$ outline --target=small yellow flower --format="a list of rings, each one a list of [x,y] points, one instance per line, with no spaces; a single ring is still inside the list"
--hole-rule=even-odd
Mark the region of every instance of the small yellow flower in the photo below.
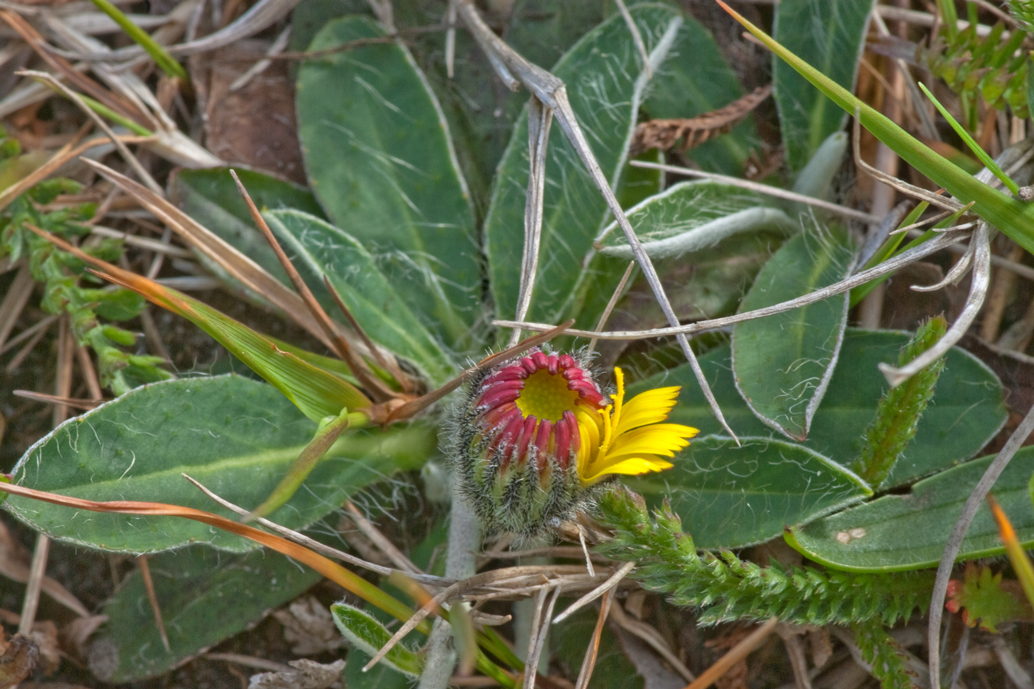
[[[624,405],[624,378],[621,368],[615,368],[616,393],[611,395],[613,402],[598,413],[579,408],[575,409],[581,440],[577,460],[578,474],[584,484],[591,485],[612,474],[635,475],[672,468],[673,464],[663,458],[673,458],[677,452],[689,445],[688,439],[697,435],[698,429],[682,425],[663,423],[676,403],[680,387],[658,388],[639,394]]]

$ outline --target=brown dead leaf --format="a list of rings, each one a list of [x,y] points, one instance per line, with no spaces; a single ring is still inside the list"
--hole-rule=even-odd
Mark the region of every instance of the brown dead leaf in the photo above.
[[[833,653],[832,645],[830,635],[828,630],[824,628],[819,628],[808,631],[808,637],[813,664],[817,668],[822,668],[829,660]]]
[[[88,660],[89,640],[98,628],[109,619],[105,614],[86,617],[80,617],[65,625],[59,630],[59,640],[63,649],[72,657],[83,660]]]
[[[301,659],[288,663],[295,669],[291,671],[264,673],[255,675],[250,678],[249,689],[343,689],[343,684],[341,676],[345,666],[345,660],[340,660],[328,665],[317,663],[311,660]]]
[[[27,583],[29,576],[30,554],[24,546],[12,537],[6,525],[0,520],[0,575],[20,583]],[[56,581],[49,577],[45,577],[41,589],[49,596],[82,617],[89,616],[89,612],[85,607],[75,596]]]
[[[4,652],[0,658],[0,689],[7,689],[15,686],[33,672],[37,665],[40,655],[39,649],[34,641],[17,633],[7,644]]]
[[[219,158],[270,172],[283,178],[302,184],[307,184],[298,138],[294,101],[294,85],[288,74],[288,61],[275,60],[260,74],[253,77],[242,87],[235,91],[230,90],[231,85],[264,55],[269,46],[263,41],[244,41],[213,54],[206,82],[206,147]]]
[[[340,633],[334,623],[331,613],[315,597],[307,596],[293,601],[286,609],[275,611],[272,615],[284,626],[284,638],[291,646],[292,653],[299,656],[306,656],[335,651],[347,645],[347,641]]]
[[[772,90],[771,84],[759,88],[722,108],[696,117],[684,119],[663,119],[651,120],[638,124],[635,130],[630,151],[631,157],[652,148],[671,150],[681,141],[678,150],[684,152],[717,136],[728,132],[747,117],[757,106],[769,96]]]
[[[51,620],[36,621],[32,626],[32,630],[28,636],[38,649],[38,661],[36,670],[47,676],[56,672],[60,665],[61,656],[58,638],[58,628]]]

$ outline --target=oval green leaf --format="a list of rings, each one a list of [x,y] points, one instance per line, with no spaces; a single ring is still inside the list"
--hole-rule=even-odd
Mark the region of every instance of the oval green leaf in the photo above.
[[[274,609],[288,602],[318,582],[323,576],[279,554],[262,551],[230,556],[204,547],[193,547],[151,557],[149,566],[171,651],[165,651],[140,571],[134,572],[105,605],[102,612],[109,619],[89,648],[89,666],[94,675],[106,682],[118,683],[133,682],[161,675],[208,648],[252,626]]]
[[[945,369],[940,378],[933,399],[919,422],[917,434],[895,466],[886,484],[888,488],[903,485],[971,458],[997,433],[1007,418],[1001,383],[988,367],[963,349],[953,348],[947,354]],[[864,430],[876,413],[876,405],[888,385],[876,367],[879,362],[895,362],[901,348],[907,344],[910,336],[900,332],[847,329],[840,360],[851,363],[836,368],[822,403],[815,414],[805,446],[847,467],[859,454]],[[751,412],[736,391],[731,374],[730,349],[724,345],[700,357],[700,364],[730,425],[740,435],[763,435],[770,431]],[[665,385],[683,385],[679,400],[671,416],[672,422],[698,427],[704,436],[720,432],[689,366],[685,364],[631,386],[630,394]]]
[[[773,439],[741,436],[739,448],[731,439],[712,436],[694,441],[674,459],[675,468],[656,474],[625,481],[631,489],[643,495],[652,507],[656,507],[662,498],[668,499],[674,512],[681,518],[684,530],[692,536],[697,547],[705,549],[732,548],[763,542],[779,535],[790,525],[805,523],[871,496],[872,492],[860,478],[836,463],[802,446]]]
[[[736,384],[742,396],[761,421],[795,440],[807,439],[811,422],[835,369],[847,320],[849,294],[845,293],[798,309],[738,324],[732,336],[732,359]],[[847,276],[853,261],[853,252],[845,232],[837,229],[829,233],[805,231],[785,243],[762,269],[740,306],[740,313],[767,307],[802,296],[837,282]]]
[[[96,501],[126,500],[155,501],[198,509],[237,519],[236,515],[221,509],[180,475],[184,472],[232,503],[249,509],[259,504],[271,493],[317,428],[273,387],[232,375],[209,378],[182,379],[141,387],[60,426],[28,450],[13,471],[15,482],[28,487]],[[277,521],[293,529],[304,528],[340,506],[350,495],[398,470],[419,467],[436,446],[433,432],[415,425],[398,431],[361,431],[344,435],[307,479],[306,485],[275,516]],[[202,541],[224,550],[241,552],[253,549],[255,544],[187,519],[78,512],[67,508],[12,496],[3,507],[36,530],[60,540],[102,550],[137,553],[155,552]]]
[[[628,26],[618,12],[582,38],[553,68],[552,73],[566,82],[568,98],[606,178],[616,187],[627,157],[628,147],[647,82],[643,65]],[[584,260],[608,215],[606,203],[559,126],[551,127],[546,164],[544,207],[539,266],[528,318],[551,323],[570,300]],[[515,314],[520,282],[524,237],[524,217],[529,170],[527,110],[523,111],[498,169],[484,229],[492,291],[499,317],[509,319]],[[683,19],[675,9],[657,5],[641,5],[630,10],[652,60],[661,64]]]
[[[300,69],[297,85],[299,133],[311,186],[332,221],[371,250],[380,260],[381,268],[425,326],[452,346],[462,339],[481,314],[481,287],[480,261],[470,197],[456,159],[444,115],[425,78],[405,46],[400,42],[364,46],[305,62]],[[374,21],[361,17],[347,17],[329,22],[314,38],[309,50],[327,50],[355,40],[384,37],[384,33]]]
[[[676,184],[640,203],[628,211],[627,216],[644,248],[653,259],[672,258],[707,249],[736,234],[773,230],[789,233],[798,229],[798,225],[780,210],[771,206],[771,199],[750,191],[709,180],[700,180]],[[632,258],[631,248],[616,223],[611,223],[604,230],[597,242],[602,254],[628,260]]]
[[[709,30],[693,18],[688,17],[679,30],[663,67],[651,82],[651,89],[642,106],[645,119],[669,119],[697,117],[728,105],[744,95],[743,87]],[[728,132],[694,147],[685,154],[704,170],[736,176],[743,175],[743,165],[753,150],[758,148],[759,141],[753,117],[749,116]]]
[[[309,284],[320,283],[325,275],[356,319],[370,337],[390,350],[414,362],[435,382],[443,382],[454,374],[456,367],[431,334],[414,314],[388,276],[382,273],[373,257],[357,239],[346,232],[314,216],[298,211],[269,211],[263,216],[299,272]],[[338,308],[324,287],[321,304],[328,313],[336,313]]]
[[[873,0],[784,0],[777,7],[773,30],[774,38],[838,84],[848,89],[853,88]],[[779,114],[781,131],[790,168],[800,170],[828,136],[844,127],[846,115],[811,85],[791,67],[773,55],[774,96]]]
[[[869,503],[791,530],[786,536],[787,542],[809,558],[835,569],[864,572],[902,571],[936,566],[941,557],[949,534],[971,492],[995,456],[987,456],[950,469],[915,484],[908,495],[888,495]],[[1029,548],[1034,542],[1034,509],[1030,494],[1030,481],[1034,468],[1034,448],[1028,447],[1017,452],[992,489],[992,493],[1008,515],[1022,544]],[[967,533],[957,559],[962,560],[1001,554],[1004,550],[993,515],[985,504],[981,506]]]

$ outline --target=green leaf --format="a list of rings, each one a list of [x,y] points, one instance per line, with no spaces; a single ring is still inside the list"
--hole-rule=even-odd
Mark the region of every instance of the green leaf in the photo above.
[[[606,178],[616,187],[627,157],[628,146],[647,82],[641,61],[627,25],[620,15],[612,16],[580,40],[551,71],[566,83],[570,102]],[[539,267],[528,318],[551,323],[564,310],[593,241],[608,218],[607,206],[578,156],[557,125],[551,128],[545,174],[544,212]],[[497,173],[485,227],[486,249],[497,316],[508,319],[514,317],[519,289],[524,239],[524,216],[529,169],[527,113],[525,109],[511,138]],[[682,19],[676,10],[658,5],[641,5],[630,10],[648,51],[661,66]]]
[[[278,554],[260,550],[244,555],[229,555],[196,546],[151,557],[149,565],[171,652],[164,648],[140,572],[134,572],[105,605],[102,612],[109,619],[90,646],[89,666],[94,675],[106,682],[118,683],[133,682],[162,675],[194,655],[252,626],[274,609],[286,603],[320,581],[321,575]]]
[[[855,80],[873,0],[784,0],[776,9],[773,32],[776,39],[836,83],[851,90]],[[846,121],[846,115],[835,107],[790,66],[774,57],[773,72],[774,92],[787,159],[792,169],[800,170],[829,135],[842,129]]]
[[[333,222],[368,247],[377,256],[386,275],[423,323],[452,346],[461,341],[481,314],[481,274],[472,207],[464,179],[460,173],[444,116],[422,73],[402,42],[365,46],[304,63],[299,72],[297,91],[299,132],[311,185]],[[358,39],[385,35],[375,22],[361,17],[348,17],[330,22],[317,35],[310,47],[313,51],[331,48]]]
[[[344,408],[356,410],[368,407],[371,403],[359,389],[340,376],[277,347],[275,342],[226,315],[187,295],[119,268],[117,276],[109,276],[109,280],[129,286],[161,306],[189,320],[206,332],[254,371],[274,386],[310,419],[317,422],[328,416],[336,416]]]
[[[766,46],[789,64],[835,103],[850,114],[859,113],[860,123],[898,154],[901,158],[964,204],[973,203],[973,211],[1029,251],[1034,252],[1034,205],[1005,194],[976,179],[917,140],[895,123],[857,98],[851,93],[800,58],[726,6],[725,9]]]
[[[796,549],[817,562],[838,569],[863,572],[908,570],[936,566],[963,505],[994,456],[987,456],[940,473],[915,484],[908,495],[890,495],[787,532],[786,539]],[[1031,502],[1030,479],[1034,469],[1034,448],[1022,448],[1015,456],[995,484],[992,493],[1009,515],[1021,543],[1028,548],[1034,543],[1034,506]],[[996,523],[987,505],[981,505],[961,547],[957,561],[1004,553]]]
[[[735,72],[728,64],[710,31],[696,20],[689,16],[679,29],[666,61],[651,82],[650,90],[642,107],[647,119],[692,118],[721,108],[744,96],[744,90]],[[693,148],[685,154],[704,170],[736,176],[742,175],[743,165],[753,148],[758,148],[759,142],[753,117],[748,117],[729,132]]]
[[[381,272],[374,258],[354,236],[307,213],[288,210],[267,212],[264,217],[300,273],[311,285],[326,276],[361,326],[372,339],[423,368],[433,381],[442,382],[454,374],[456,366],[402,298],[395,285],[404,290],[408,285],[399,284]],[[329,314],[338,309],[329,296],[320,302]]]
[[[196,170],[178,170],[172,177],[170,183],[170,196],[175,204],[194,219],[250,258],[286,285],[291,284],[271,247],[254,224],[247,206],[229,173],[230,167]],[[306,189],[263,173],[233,166],[241,181],[260,210],[297,209],[322,217],[324,213],[312,193]],[[324,291],[324,287],[309,285],[317,296]],[[222,276],[223,271],[219,270],[215,274]]]
[[[219,495],[239,506],[255,506],[270,494],[313,435],[317,425],[307,419],[273,387],[232,375],[212,378],[182,379],[140,388],[65,423],[32,447],[12,471],[19,485],[97,501],[122,500],[158,501],[228,515],[180,475],[188,474]],[[305,486],[275,515],[280,523],[294,529],[303,528],[337,508],[347,497],[401,469],[418,468],[435,449],[435,435],[426,427],[414,426],[399,429],[361,431],[344,435],[309,476]],[[30,526],[60,540],[103,550],[140,553],[155,552],[201,541],[225,550],[241,552],[254,548],[252,543],[189,520],[106,514],[78,514],[70,509],[13,497],[3,506]]]
[[[797,441],[807,439],[811,422],[835,369],[846,326],[849,294],[845,293],[811,305],[736,325],[732,338],[732,359],[736,384],[745,401],[763,422]],[[816,291],[846,277],[852,264],[853,252],[845,232],[835,227],[826,235],[820,227],[803,232],[785,243],[762,269],[740,306],[740,313],[767,307]]]
[[[976,454],[999,430],[1007,418],[1001,383],[990,369],[972,355],[957,347],[947,353],[945,370],[939,379],[935,396],[920,421],[915,438],[899,459],[885,485],[889,489],[964,461]],[[896,362],[900,350],[909,340],[908,333],[847,329],[840,357],[841,361],[850,363],[836,368],[823,401],[815,415],[805,446],[846,466],[856,458],[862,447],[862,435],[888,385],[876,367],[879,362]],[[731,427],[741,435],[763,435],[770,431],[751,412],[736,391],[732,380],[729,347],[719,347],[699,358],[700,364]],[[670,418],[672,422],[700,428],[703,436],[720,432],[688,363],[630,386],[629,395],[665,385],[683,385],[679,400]]]
[[[662,497],[669,499],[673,511],[680,517],[684,530],[691,535],[700,549],[734,548],[766,541],[779,535],[789,525],[805,523],[873,495],[867,485],[854,474],[830,460],[800,445],[764,438],[740,436],[740,448],[730,439],[711,436],[692,443],[674,459],[675,467],[660,474],[626,480],[628,486],[645,497],[651,506],[658,506]]]
[[[795,231],[799,226],[771,203],[770,197],[710,180],[681,182],[647,199],[627,212],[627,216],[644,248],[652,258],[678,258],[684,253],[701,252],[736,234],[773,230],[783,233]],[[628,260],[632,258],[631,248],[616,223],[609,223],[597,241],[602,254]]]
[[[392,635],[380,622],[371,615],[352,605],[342,602],[331,606],[331,612],[338,629],[349,641],[353,647],[372,657],[391,639]],[[422,670],[423,659],[400,642],[394,646],[380,662],[412,678],[418,678]]]

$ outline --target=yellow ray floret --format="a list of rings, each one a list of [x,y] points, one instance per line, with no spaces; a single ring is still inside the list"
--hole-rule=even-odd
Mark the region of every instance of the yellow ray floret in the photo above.
[[[660,388],[641,393],[624,405],[624,383],[622,370],[615,367],[616,393],[612,395],[613,403],[598,413],[580,408],[575,410],[581,441],[577,460],[579,476],[585,484],[592,484],[611,474],[634,475],[671,468],[673,464],[663,458],[671,458],[689,444],[688,440],[698,433],[697,429],[683,425],[660,423],[666,420],[678,397],[679,387]]]

